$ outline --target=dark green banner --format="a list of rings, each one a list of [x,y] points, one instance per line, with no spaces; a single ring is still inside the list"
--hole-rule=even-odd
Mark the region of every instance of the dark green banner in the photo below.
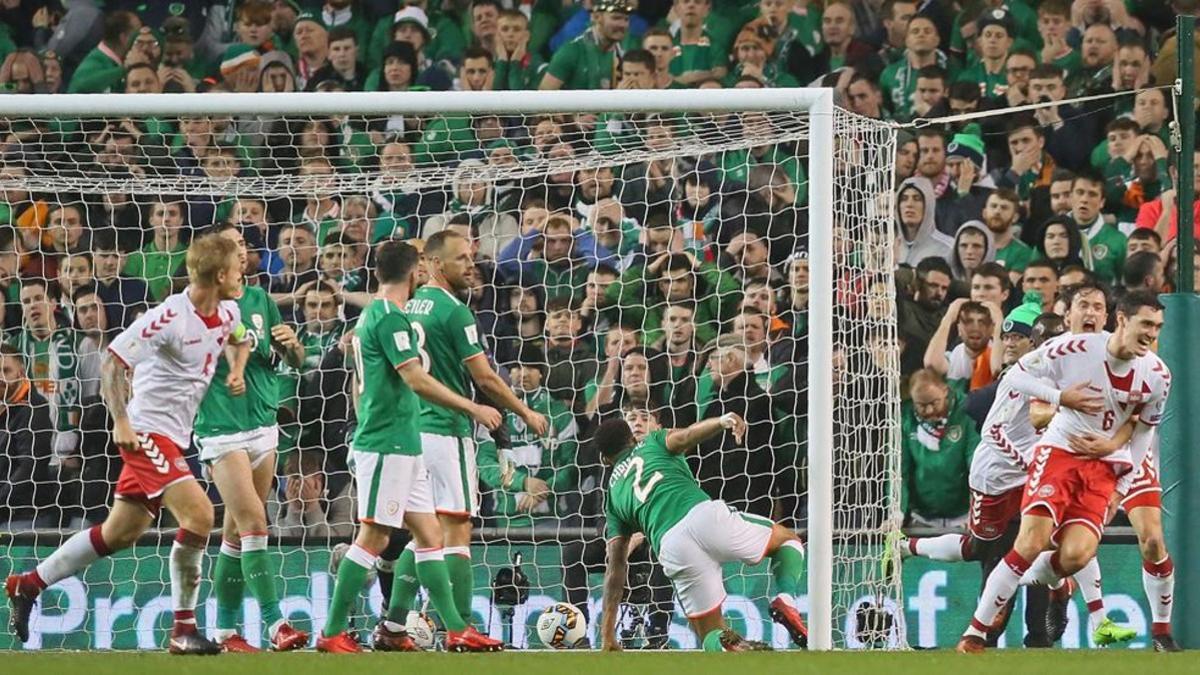
[[[166,550],[143,546],[100,561],[87,570],[82,579],[70,578],[47,590],[32,623],[33,635],[24,649],[159,649],[165,642],[171,616]],[[519,646],[537,646],[533,625],[544,606],[561,599],[561,564],[557,545],[526,546],[487,545],[475,547],[476,569],[475,624]],[[979,586],[979,567],[974,564],[945,564],[913,559],[904,564],[905,614],[910,645],[924,647],[952,647],[971,615]],[[297,627],[312,631],[322,627],[334,580],[328,570],[330,552],[320,549],[287,548],[276,552],[283,609]],[[1150,621],[1141,585],[1141,562],[1135,546],[1106,545],[1101,548],[1106,603],[1115,619],[1135,627],[1140,636],[1131,647],[1145,647]],[[766,603],[771,579],[765,565],[751,568],[730,567],[727,571],[728,599],[724,608],[733,625],[750,638],[768,640],[780,648],[787,647],[786,635],[769,621]],[[491,576],[521,551],[532,591],[528,602],[514,611],[512,635],[504,634],[505,619],[490,603]],[[9,549],[0,573],[26,569],[51,549],[14,546]],[[1085,609],[1077,596],[1063,645],[1069,647],[1088,646]],[[257,644],[262,628],[256,603],[248,598],[244,616],[246,637]],[[375,585],[355,620],[358,627],[370,627],[375,620],[362,615],[377,612],[382,600]],[[697,646],[681,615],[677,615],[671,632],[675,647],[692,648]],[[1019,607],[1006,636],[1008,644],[1019,644],[1023,623]],[[211,599],[198,610],[200,625],[212,628],[216,602]],[[599,614],[599,576],[593,577],[592,616]],[[0,649],[23,648],[6,634],[0,636]],[[0,625],[7,625],[7,606],[0,608]],[[205,581],[200,598],[209,598],[209,586]]]

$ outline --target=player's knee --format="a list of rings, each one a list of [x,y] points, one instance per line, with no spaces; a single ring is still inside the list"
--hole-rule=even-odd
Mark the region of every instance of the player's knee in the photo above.
[[[1152,562],[1158,562],[1164,559],[1167,555],[1167,551],[1164,539],[1161,533],[1155,533],[1140,539],[1139,546],[1143,559]]]
[[[134,529],[121,528],[103,532],[104,544],[112,551],[116,551],[125,549],[134,545],[141,533]]]
[[[214,509],[211,502],[206,501],[192,505],[185,513],[179,514],[178,518],[180,527],[196,534],[206,536],[211,532],[214,526]]]

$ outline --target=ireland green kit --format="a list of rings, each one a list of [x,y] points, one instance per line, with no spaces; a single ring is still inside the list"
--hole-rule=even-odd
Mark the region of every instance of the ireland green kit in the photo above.
[[[670,453],[666,445],[667,430],[658,430],[650,434],[636,447],[619,458],[610,477],[606,502],[607,538],[630,535],[642,531],[648,538],[654,551],[659,552],[663,536],[695,506],[710,499],[701,489],[683,456]]]
[[[377,298],[362,312],[354,332],[354,350],[358,392],[357,427],[351,444],[354,451],[417,456],[422,454],[417,421],[420,415],[420,400],[396,370],[401,365],[418,358],[416,332],[413,325],[403,311],[391,301]]]
[[[474,317],[468,307],[450,292],[440,287],[429,284],[420,288],[405,306],[405,312],[411,320],[423,368],[453,392],[468,399],[472,398],[465,362],[483,351]],[[420,428],[421,432],[445,436],[472,437],[473,424],[465,413],[423,401]]]
[[[275,425],[279,399],[279,382],[271,344],[271,329],[282,322],[278,307],[261,287],[246,286],[242,295],[237,301],[247,337],[250,341],[251,352],[244,371],[245,394],[233,396],[225,385],[230,366],[225,358],[219,359],[213,378],[199,409],[195,424],[195,435],[201,439],[249,431]]]

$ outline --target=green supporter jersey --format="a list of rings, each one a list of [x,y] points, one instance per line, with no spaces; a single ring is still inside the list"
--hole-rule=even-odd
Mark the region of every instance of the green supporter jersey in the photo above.
[[[416,337],[416,344],[424,369],[453,392],[465,398],[471,398],[471,388],[465,362],[483,352],[474,316],[465,304],[444,288],[428,284],[418,289],[405,307],[405,312],[411,319]],[[427,402],[422,403],[420,431],[432,434],[459,437],[471,437],[473,428],[472,420],[465,413]]]
[[[1020,239],[1014,237],[1006,246],[997,250],[995,260],[1009,271],[1023,272],[1034,257],[1034,250]]]
[[[1116,226],[1104,222],[1099,228],[1090,228],[1085,232],[1087,244],[1090,248],[1092,263],[1092,270],[1098,279],[1110,285],[1123,278],[1123,269],[1127,248],[1127,238]]]
[[[985,98],[999,97],[1007,91],[1007,80],[1006,71],[1003,67],[999,72],[990,73],[982,62],[976,62],[959,72],[955,82],[971,82],[980,84],[981,96]]]
[[[185,263],[187,246],[180,241],[171,251],[161,251],[153,241],[140,250],[129,255],[123,271],[126,276],[143,279],[146,283],[155,301],[161,301],[171,294],[173,278]]]
[[[210,385],[198,411],[194,426],[196,437],[207,438],[250,431],[275,425],[280,396],[280,385],[271,340],[271,329],[283,322],[277,306],[262,287],[246,286],[242,295],[237,301],[251,350],[244,372],[246,390],[244,394],[235,396],[230,393],[225,383],[230,370],[226,358],[219,359]]]
[[[902,406],[902,463],[901,506],[904,513],[916,512],[927,518],[954,518],[966,514],[969,506],[968,476],[974,452],[980,438],[974,422],[966,412],[963,403],[966,397],[961,388],[955,393],[952,389],[948,418],[940,426],[932,427],[918,418],[910,401]]]
[[[39,339],[26,328],[14,328],[5,335],[5,343],[22,353],[26,367],[26,374],[32,385],[51,405],[51,418],[58,432],[77,429],[79,416],[82,411],[79,355],[82,336],[71,328],[56,328],[46,339]]]
[[[392,302],[377,298],[363,311],[354,330],[354,350],[358,392],[357,425],[351,446],[355,451],[416,456],[422,453],[418,426],[421,412],[421,401],[396,370],[407,362],[423,358],[417,352],[418,333],[407,315]]]
[[[699,72],[710,72],[715,68],[725,68],[728,64],[728,53],[710,34],[707,29],[703,29],[700,39],[693,43],[682,43],[682,31],[677,30],[672,33],[673,52],[669,67],[669,71],[672,77],[676,78]]]
[[[617,80],[617,68],[621,55],[618,45],[605,51],[597,42],[594,30],[589,29],[554,52],[545,72],[563,82],[561,89],[571,90],[588,89],[612,89]]]
[[[700,487],[683,455],[670,453],[666,445],[667,430],[658,430],[648,435],[637,447],[618,458],[608,483],[606,503],[606,535],[609,539],[641,532],[645,534],[655,552],[659,552],[663,536],[682,519],[698,504],[710,500]]]

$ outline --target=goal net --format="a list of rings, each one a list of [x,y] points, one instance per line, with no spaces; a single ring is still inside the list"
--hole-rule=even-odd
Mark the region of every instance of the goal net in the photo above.
[[[219,222],[236,223],[248,245],[247,283],[264,288],[307,349],[303,367],[278,366],[279,440],[276,480],[268,499],[272,554],[284,611],[300,629],[320,630],[332,590],[331,557],[356,527],[347,441],[354,427],[346,336],[374,291],[372,244],[387,239],[419,239],[448,228],[470,235],[477,256],[463,293],[492,361],[522,399],[549,418],[553,432],[540,439],[509,413],[504,435],[477,435],[480,502],[473,547],[475,625],[520,647],[537,648],[536,617],[549,603],[570,601],[589,613],[593,644],[600,607],[605,470],[589,440],[598,423],[631,406],[651,407],[664,428],[736,410],[750,422],[744,443],[723,437],[705,443],[688,460],[706,492],[733,507],[798,529],[809,548],[808,595],[800,594],[817,648],[896,648],[905,646],[900,575],[879,569],[886,535],[899,527],[898,375],[893,276],[893,128],[831,107],[832,93],[815,89],[724,92],[564,92],[526,97],[442,94],[29,96],[0,100],[4,145],[0,166],[0,275],[7,343],[32,387],[6,381],[8,409],[0,454],[0,573],[27,570],[73,532],[104,520],[121,464],[98,393],[100,361],[107,343],[139,314],[186,284],[182,255],[189,240]],[[138,545],[101,560],[42,594],[26,649],[159,648],[171,619],[166,555],[174,524],[165,512]],[[631,646],[698,647],[661,568],[644,546],[635,551],[620,631]],[[726,616],[743,635],[786,648],[788,635],[770,621],[771,575],[765,564],[726,564]],[[200,624],[216,626],[210,579],[220,534],[213,533],[201,595]],[[359,631],[372,626],[384,599],[374,582],[353,620]],[[263,644],[258,606],[246,597],[242,632],[252,644]],[[221,496],[203,481],[221,522]],[[263,317],[247,315],[246,328],[261,330]],[[22,648],[6,633],[0,647]],[[206,481],[192,449],[192,469]]]

